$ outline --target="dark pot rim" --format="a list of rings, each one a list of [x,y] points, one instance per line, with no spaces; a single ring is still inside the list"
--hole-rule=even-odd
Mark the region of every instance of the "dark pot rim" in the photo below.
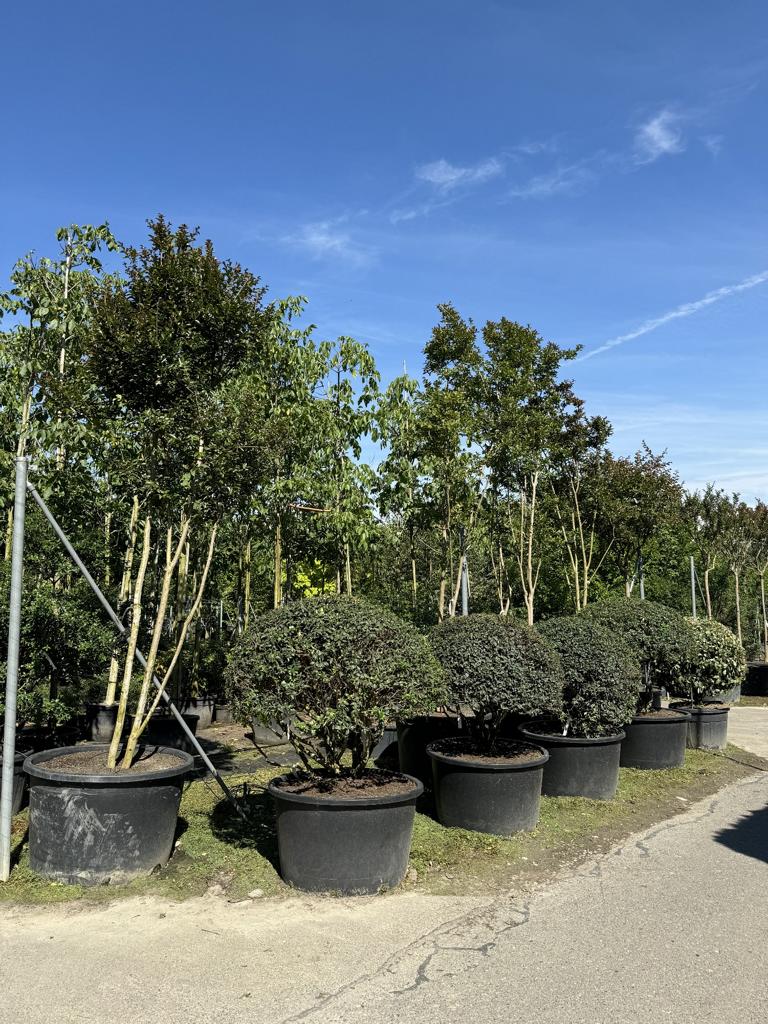
[[[178,725],[178,721],[172,713],[158,709],[151,715],[150,722],[157,722],[174,721]],[[200,716],[193,713],[180,712],[183,719],[194,719],[199,722]],[[135,715],[126,715],[126,722],[131,722],[135,720]]]
[[[680,724],[680,721],[686,721],[690,720],[691,716],[687,711],[682,711],[672,708],[662,709],[675,717],[660,717],[652,715],[638,715],[634,716],[630,724],[635,725],[650,725],[654,724],[661,725]]]
[[[213,704],[216,699],[212,696],[205,696],[201,697],[193,697],[185,698],[183,702],[182,701],[184,707],[200,704]]]
[[[730,705],[725,706],[697,705],[685,703],[685,704],[676,705],[672,710],[679,711],[685,711],[690,717],[708,715],[712,716],[719,715],[727,715],[731,709]]]
[[[179,766],[152,772],[120,773],[107,775],[91,774],[80,774],[49,770],[43,767],[42,763],[57,757],[86,750],[109,750],[109,744],[79,744],[81,745],[46,750],[29,755],[24,762],[24,771],[32,777],[47,781],[68,783],[74,786],[106,785],[111,786],[129,786],[142,783],[174,778],[185,775],[194,769],[194,758],[189,754],[177,748],[161,746],[154,747],[155,751],[177,757],[180,762]]]
[[[545,732],[533,726],[544,726],[549,724],[541,721],[530,721],[522,724],[519,728],[520,733],[527,738],[539,739],[552,746],[590,746],[613,745],[621,742],[627,736],[623,729],[615,734],[596,737],[579,737]]]
[[[426,753],[433,760],[473,771],[506,772],[514,772],[540,768],[548,761],[550,756],[547,750],[535,743],[525,743],[521,745],[537,750],[541,756],[534,760],[524,762],[500,759],[499,761],[483,761],[457,757],[444,754],[432,748],[446,739],[458,739],[465,740],[469,737],[464,736],[460,737],[449,737],[426,745]]]
[[[14,767],[17,768],[21,765],[23,765],[27,757],[30,756],[30,751],[26,750],[19,751],[17,750],[14,754]],[[0,745],[0,765],[3,761],[3,750]]]
[[[338,809],[350,809],[354,808],[367,809],[374,807],[392,806],[414,802],[420,798],[424,791],[424,785],[413,776],[400,772],[399,775],[413,783],[413,788],[406,793],[390,795],[352,798],[348,797],[323,796],[292,793],[280,788],[276,783],[285,778],[289,778],[289,772],[270,781],[267,790],[273,798],[290,803],[321,808]]]

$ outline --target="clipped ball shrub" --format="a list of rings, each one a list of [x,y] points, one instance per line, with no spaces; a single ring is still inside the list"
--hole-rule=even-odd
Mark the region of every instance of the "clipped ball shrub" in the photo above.
[[[719,691],[728,690],[741,682],[746,674],[746,661],[744,649],[736,636],[729,628],[714,620],[687,618],[687,623],[691,638],[688,656],[674,667],[670,682],[670,690],[675,696],[690,699],[694,705],[701,704],[704,699]]]
[[[443,701],[442,674],[425,636],[386,609],[355,597],[324,596],[294,603],[257,617],[232,652],[224,681],[234,717],[245,725],[253,718],[266,727],[275,722],[290,722],[290,740],[308,771],[360,776],[388,720],[427,713]],[[347,751],[351,752],[351,766],[341,764]]]
[[[557,716],[566,735],[588,738],[616,735],[634,716],[642,686],[642,680],[639,663],[620,636],[600,623],[580,615],[546,620],[538,624],[537,629],[557,651],[561,661],[565,682],[560,712]]]
[[[533,629],[514,620],[489,614],[477,614],[446,620],[430,632],[432,647],[444,671],[448,693],[448,703],[461,714],[463,708],[470,708],[474,716],[462,716],[475,741],[481,749],[492,750],[506,713],[550,717],[558,713],[562,705],[563,674],[559,657],[547,640]]]
[[[643,675],[644,689],[641,693],[640,705],[645,706],[650,702],[652,688],[657,687],[669,687],[677,666],[688,658],[691,640],[690,632],[685,617],[675,610],[657,602],[632,598],[615,598],[586,607],[581,616],[599,623],[619,635],[639,665]]]

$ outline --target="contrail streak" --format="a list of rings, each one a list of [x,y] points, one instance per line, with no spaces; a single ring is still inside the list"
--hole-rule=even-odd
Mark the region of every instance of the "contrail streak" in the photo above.
[[[610,340],[595,349],[589,350],[579,357],[577,361],[585,360],[649,333],[665,325],[671,321],[693,315],[702,309],[734,294],[748,290],[768,281],[768,271],[763,271],[736,284],[722,287],[709,292],[701,299],[683,304],[668,312],[644,322],[634,330]]]

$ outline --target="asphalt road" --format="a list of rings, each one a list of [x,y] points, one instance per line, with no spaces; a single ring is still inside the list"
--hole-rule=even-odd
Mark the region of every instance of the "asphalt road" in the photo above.
[[[0,1023],[16,1024],[129,1022],[133,1024],[235,1024],[449,1022],[453,1024],[647,1024],[673,1020],[678,1024],[766,1024],[768,1016],[768,774],[747,778],[535,893],[500,899],[448,898],[408,894],[356,901],[301,899],[228,904],[219,896],[180,905],[134,900],[96,911],[0,911]]]

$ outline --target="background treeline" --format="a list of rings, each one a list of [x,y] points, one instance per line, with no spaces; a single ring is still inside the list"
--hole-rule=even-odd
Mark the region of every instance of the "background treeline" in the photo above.
[[[580,609],[610,592],[638,593],[691,612],[690,556],[695,558],[698,610],[735,628],[751,657],[763,656],[767,634],[764,579],[768,566],[768,507],[710,487],[700,494],[687,493],[666,457],[643,446],[631,459],[610,453],[611,424],[586,410],[566,372],[577,352],[546,341],[532,327],[504,318],[477,326],[449,304],[440,305],[419,378],[400,376],[384,387],[367,346],[347,337],[319,340],[300,298],[274,300],[258,277],[200,242],[195,231],[157,217],[141,247],[124,246],[105,225],[61,228],[54,256],[26,256],[13,267],[9,292],[0,296],[0,435],[4,549],[0,572],[0,644],[5,640],[15,454],[31,456],[33,480],[144,648],[165,668],[188,638],[174,672],[175,688],[186,692],[217,691],[228,646],[256,612],[326,591],[364,594],[424,626],[460,612],[461,565],[466,557],[472,609],[536,619]],[[85,587],[32,504],[28,519],[21,714],[29,720],[64,716],[86,696],[114,695],[121,654]]]

